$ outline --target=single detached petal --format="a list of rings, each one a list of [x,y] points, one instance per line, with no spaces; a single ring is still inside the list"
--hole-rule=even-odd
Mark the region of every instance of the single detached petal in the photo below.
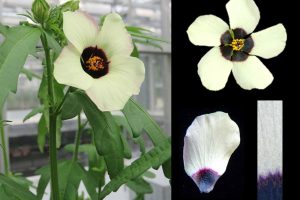
[[[70,44],[63,49],[60,55],[57,59],[54,64],[54,76],[57,81],[59,83],[75,87],[84,90],[88,89],[92,84],[94,80],[94,79],[85,72],[82,68],[80,61],[80,54],[75,47]]]
[[[271,73],[265,66],[257,57],[253,56],[249,56],[246,61],[238,62],[234,62],[233,69],[233,74],[238,84],[244,89],[250,90],[254,88],[260,89],[264,89],[271,84],[273,80],[273,76]]]
[[[190,41],[195,45],[204,46],[219,46],[221,43],[221,38],[222,34],[226,32],[229,28],[227,24],[221,19],[220,18],[213,15],[202,15],[197,18],[189,27],[187,31],[188,36]]]
[[[252,33],[256,27],[258,23],[260,18],[260,14],[259,10],[257,6],[253,0],[231,0],[226,4],[226,8],[229,16],[230,25],[231,29],[240,28],[244,29],[248,34]]]
[[[280,54],[284,49],[286,45],[287,35],[286,31],[283,25],[282,24],[278,24],[258,32],[252,34],[251,36],[254,42],[254,46],[251,52],[249,53],[268,59],[274,57]]]
[[[219,177],[225,172],[229,159],[231,155],[239,145],[240,141],[239,129],[236,123],[232,121],[227,113],[221,112],[217,112],[196,117],[187,130],[184,140],[183,158],[185,171],[192,178],[199,188],[200,192],[210,192],[214,186]]]
[[[101,111],[110,111],[119,110],[123,109],[123,108],[130,97],[135,94],[138,94],[140,90],[140,87],[144,79],[145,70],[143,62],[138,59],[133,57],[123,56],[118,55],[112,57],[110,65],[110,70],[108,74],[96,80],[92,87],[85,91],[88,95]]]
[[[87,47],[91,46],[95,46],[96,44],[95,40],[98,33],[98,27],[96,22],[89,16],[84,13],[79,11],[73,12],[68,11],[63,13],[63,29],[66,36],[69,41],[76,47],[79,52],[81,52]]]
[[[224,88],[226,84],[231,71],[233,65],[232,62],[224,58],[219,47],[214,47],[208,52],[203,56],[198,64],[198,73],[202,82],[203,86],[210,90],[216,91]]]
[[[133,46],[132,41],[130,34],[126,31],[125,25],[120,15],[119,15],[115,13],[111,13],[106,16],[105,19],[103,26],[102,26],[99,34],[98,35],[97,44],[107,53],[108,57],[118,54],[129,56],[133,50]]]

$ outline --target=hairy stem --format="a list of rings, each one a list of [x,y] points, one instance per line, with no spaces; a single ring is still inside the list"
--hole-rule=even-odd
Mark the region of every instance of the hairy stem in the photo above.
[[[6,141],[5,137],[4,124],[2,122],[3,118],[2,120],[2,110],[0,110],[0,132],[1,138],[2,150],[3,154],[2,154],[4,162],[4,171],[5,175],[8,175],[9,173],[8,156],[7,153]]]
[[[78,122],[78,126],[75,138],[75,148],[73,156],[73,161],[76,162],[78,158],[78,151],[80,143],[80,141],[82,130],[81,121],[81,117],[79,113],[77,120]]]
[[[59,200],[59,191],[58,182],[57,161],[56,140],[56,120],[57,116],[55,112],[54,103],[54,96],[53,75],[53,65],[51,57],[47,39],[45,34],[44,33],[41,35],[41,39],[45,53],[46,61],[47,78],[48,90],[50,104],[49,107],[49,131],[50,139],[49,143],[50,159],[51,182],[51,195],[53,200]]]

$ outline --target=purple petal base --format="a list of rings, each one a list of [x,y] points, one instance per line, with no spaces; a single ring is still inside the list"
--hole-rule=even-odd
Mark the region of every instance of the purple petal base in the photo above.
[[[201,169],[194,174],[193,174],[191,178],[192,178],[197,185],[201,193],[208,193],[213,189],[216,182],[219,179],[220,175],[218,175],[218,173],[213,170],[209,168],[204,168],[202,169]]]
[[[257,199],[260,200],[282,200],[282,174],[279,172],[275,172],[277,173],[270,173],[266,176],[259,176],[258,183],[258,188]]]

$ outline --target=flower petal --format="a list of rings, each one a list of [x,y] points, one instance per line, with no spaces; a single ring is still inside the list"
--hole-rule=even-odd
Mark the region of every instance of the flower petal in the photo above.
[[[84,90],[88,89],[92,84],[94,80],[94,79],[85,72],[82,68],[80,61],[80,54],[75,47],[70,44],[63,49],[60,55],[54,64],[54,76],[57,81],[58,82],[62,84],[68,85]]]
[[[259,10],[257,6],[253,0],[231,0],[226,4],[226,8],[229,16],[230,25],[231,29],[240,28],[244,29],[248,34],[253,32],[256,27],[258,23],[260,18],[260,14]]]
[[[143,62],[138,59],[133,57],[123,56],[118,55],[112,57],[110,65],[110,70],[108,74],[96,80],[94,85],[86,91],[88,95],[101,111],[105,111],[122,110],[129,98],[134,94],[138,94],[140,90],[140,87],[144,79],[145,74],[145,70]]]
[[[278,24],[258,32],[252,34],[251,36],[254,42],[254,46],[251,52],[251,54],[259,56],[268,59],[276,56],[280,54],[284,49],[286,45],[287,35],[286,31],[283,25],[282,24]]]
[[[273,80],[273,76],[271,73],[265,66],[257,57],[253,56],[249,56],[246,61],[240,62],[234,62],[233,67],[233,74],[238,84],[244,89],[250,90],[251,89],[255,88],[260,89],[264,89],[269,85],[271,84]]]
[[[198,64],[198,73],[200,77],[202,83],[204,87],[208,88],[207,89],[215,91],[223,89],[225,86],[231,71],[232,67],[232,62],[226,59],[222,56],[221,51],[219,47],[214,47],[216,48],[212,48],[209,52],[204,55]]]
[[[95,46],[96,44],[95,40],[98,33],[98,27],[96,22],[89,16],[84,13],[79,11],[75,12],[69,12],[64,12],[63,15],[63,29],[66,36],[69,41],[76,47],[79,52],[81,52],[87,47],[91,46]]]
[[[187,174],[192,178],[199,188],[201,192],[210,192],[218,179],[225,171],[231,155],[239,145],[240,139],[239,128],[235,122],[231,120],[228,114],[223,112],[218,111],[218,112],[202,115],[195,118],[195,119],[186,131],[186,135],[184,139],[183,158],[184,164],[184,168]]]
[[[113,13],[106,15],[104,23],[97,37],[97,42],[100,47],[100,48],[104,49],[108,56],[110,57],[114,55],[119,54],[129,56],[133,50],[133,46],[132,41],[130,34],[126,31],[125,25],[120,15],[114,13]]]
[[[190,41],[195,45],[206,46],[219,46],[221,43],[221,37],[229,28],[229,26],[221,19],[220,18],[213,15],[202,15],[197,18],[189,27],[187,31],[188,36]]]

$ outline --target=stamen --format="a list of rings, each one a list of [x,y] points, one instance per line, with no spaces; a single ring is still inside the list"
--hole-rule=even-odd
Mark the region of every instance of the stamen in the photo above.
[[[103,70],[105,66],[105,64],[106,64],[104,60],[98,56],[91,56],[86,62],[86,66],[88,69],[89,70],[96,71]]]
[[[233,39],[230,45],[229,43],[229,46],[231,46],[234,52],[235,51],[239,51],[244,47],[244,43],[245,39]]]

